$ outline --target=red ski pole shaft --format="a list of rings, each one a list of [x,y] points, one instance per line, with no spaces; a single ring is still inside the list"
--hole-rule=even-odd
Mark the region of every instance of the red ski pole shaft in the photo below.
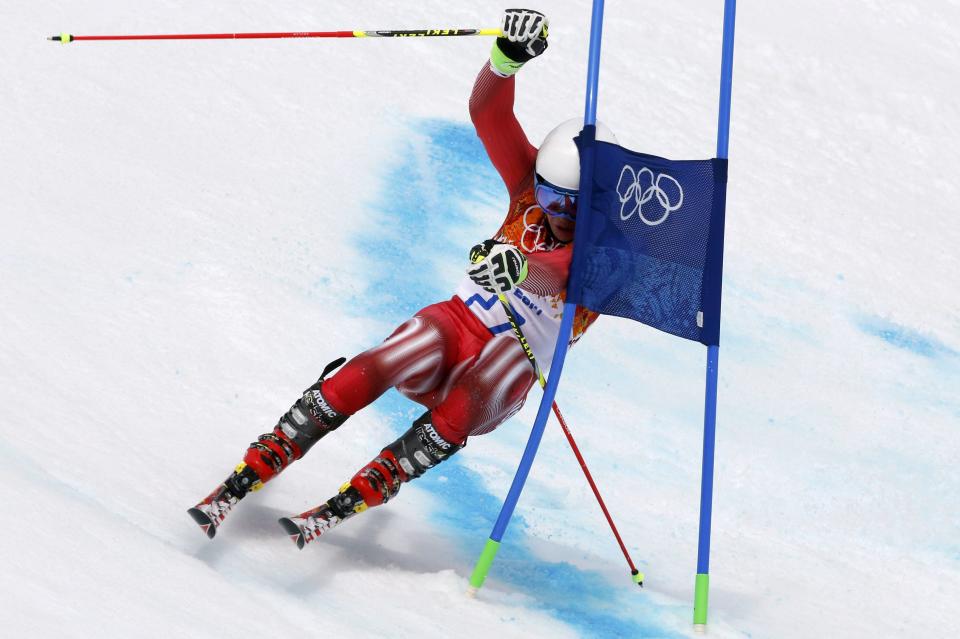
[[[49,37],[48,40],[66,43],[78,41],[116,41],[145,40],[221,40],[254,39],[309,38],[359,38],[382,37],[440,37],[463,36],[499,36],[503,34],[500,29],[418,29],[414,30],[332,31],[282,32],[207,33],[179,34],[104,35],[75,35],[64,33]]]
[[[566,423],[559,409],[558,405],[554,401],[552,408],[571,447],[595,496],[608,523],[631,570],[632,575],[636,576],[640,573],[635,566],[600,493],[598,488],[576,443],[569,428]],[[642,586],[642,577],[639,582]]]

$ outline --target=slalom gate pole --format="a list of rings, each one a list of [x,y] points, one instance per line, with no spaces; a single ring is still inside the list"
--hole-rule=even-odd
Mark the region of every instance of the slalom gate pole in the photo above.
[[[701,484],[701,494],[698,553],[694,603],[694,629],[701,632],[706,630],[708,606],[709,580],[709,561],[711,530],[717,397],[719,345],[708,345],[705,392],[704,433]],[[728,159],[728,152],[734,40],[736,0],[725,0],[724,15],[717,145],[717,158]]]
[[[471,576],[468,594],[475,595],[485,580],[499,547],[536,455],[559,383],[572,330],[576,304],[565,302],[556,345],[550,368],[551,372],[546,384],[535,421],[520,463],[495,525]],[[599,77],[599,64],[604,1],[594,0],[592,11],[584,125],[584,134],[591,141],[595,134],[597,92]],[[593,148],[589,147],[581,159],[582,170],[581,184],[591,184],[593,177]],[[578,209],[589,212],[592,196],[589,187],[580,197]],[[580,235],[583,225],[577,225],[574,236]]]
[[[555,400],[552,404],[553,412],[560,424],[563,432],[589,484],[619,546],[629,567],[633,581],[642,587],[645,576],[636,567],[622,539],[605,503],[569,428]],[[509,322],[535,372],[541,388],[545,388],[546,380],[533,351],[523,333],[511,304],[505,294],[498,295]]]
[[[64,43],[83,41],[177,40],[222,40],[300,38],[368,38],[391,37],[439,37],[462,36],[501,36],[502,32],[499,28],[493,29],[432,29],[353,31],[279,32],[215,33],[123,35],[74,35],[66,33],[48,37],[48,40]]]

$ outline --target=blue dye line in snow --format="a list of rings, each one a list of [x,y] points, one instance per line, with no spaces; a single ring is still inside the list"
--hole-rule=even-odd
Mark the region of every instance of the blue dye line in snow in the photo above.
[[[438,281],[433,268],[441,260],[465,261],[468,246],[457,246],[446,233],[456,225],[471,224],[468,207],[502,194],[506,203],[506,191],[471,126],[445,120],[429,119],[410,122],[411,134],[393,154],[397,159],[384,180],[384,190],[366,212],[377,221],[377,232],[360,238],[357,244],[369,260],[368,289],[362,300],[358,300],[362,312],[399,324],[424,306],[450,297],[454,283]],[[528,528],[522,516],[516,514],[494,568],[494,578],[535,599],[537,607],[577,630],[583,637],[664,637],[679,636],[647,620],[661,613],[630,583],[617,587],[597,573],[579,569],[569,563],[538,560],[529,547]],[[433,515],[435,522],[454,537],[460,549],[480,551],[502,503],[502,496],[487,493],[479,477],[455,457],[419,481],[421,486],[439,497],[446,507]],[[388,416],[397,435],[409,428],[411,416],[420,414],[420,408],[391,390],[377,404]],[[492,233],[500,220],[494,218],[482,232]],[[466,569],[476,557],[464,557]]]
[[[957,356],[958,353],[934,338],[926,336],[915,330],[895,324],[887,320],[873,316],[862,316],[855,319],[856,324],[860,330],[867,334],[881,339],[890,345],[930,359],[941,356]]]
[[[394,317],[402,321],[424,306],[450,297],[456,283],[443,281],[436,277],[434,264],[444,261],[467,266],[469,246],[458,246],[443,236],[453,226],[471,223],[466,209],[480,197],[507,193],[502,182],[487,160],[485,151],[471,127],[443,120],[424,120],[410,124],[411,134],[401,148],[395,151],[398,162],[391,169],[384,182],[384,190],[368,211],[368,217],[377,220],[377,232],[371,236],[362,238],[358,244],[373,266],[368,279],[371,294],[365,301],[368,308],[382,317]]]

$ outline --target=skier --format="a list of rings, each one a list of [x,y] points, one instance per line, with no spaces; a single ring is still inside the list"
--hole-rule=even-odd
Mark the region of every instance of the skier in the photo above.
[[[573,139],[582,127],[579,118],[564,122],[548,134],[539,150],[530,144],[513,112],[515,75],[524,64],[547,49],[548,23],[546,16],[534,10],[506,9],[503,19],[503,36],[496,39],[489,59],[475,81],[469,105],[472,122],[493,164],[505,182],[510,198],[508,214],[494,238],[473,247],[467,274],[452,299],[423,308],[382,343],[350,360],[333,361],[273,428],[251,444],[239,466],[214,492],[188,512],[210,538],[239,499],[261,487],[303,455],[324,436],[340,427],[350,417],[392,387],[427,409],[400,438],[387,446],[320,507],[279,521],[300,548],[334,526],[356,514],[394,498],[402,484],[416,478],[462,449],[470,436],[487,434],[518,411],[536,379],[534,371],[511,328],[497,295],[509,294],[526,338],[542,366],[550,360],[558,333],[572,248],[579,183],[579,155]],[[577,307],[572,340],[576,341],[596,318],[596,313]],[[616,142],[607,127],[597,123],[597,139]]]

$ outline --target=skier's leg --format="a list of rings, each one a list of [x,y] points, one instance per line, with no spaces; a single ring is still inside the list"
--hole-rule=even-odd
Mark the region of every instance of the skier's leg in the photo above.
[[[364,467],[333,497],[319,507],[297,516],[281,519],[281,523],[300,548],[354,514],[387,502],[399,492],[401,484],[416,478],[455,453],[464,446],[468,436],[490,432],[520,408],[535,379],[532,368],[517,341],[510,336],[502,336],[488,342],[473,365],[462,375],[435,409],[424,413],[405,434],[382,450],[376,458]]]
[[[398,493],[401,484],[416,478],[463,447],[468,436],[490,432],[520,409],[534,381],[533,370],[518,343],[512,336],[505,335],[488,341],[473,365],[462,374],[443,399],[434,409],[423,414],[404,435],[384,449],[379,456],[362,469],[351,479],[350,484],[357,489],[368,507],[384,504]]]
[[[243,463],[252,468],[262,483],[267,482],[291,463],[300,458],[322,437],[336,429],[350,416],[371,403],[391,387],[403,383],[429,389],[439,383],[456,354],[455,328],[450,325],[450,321],[433,307],[427,307],[399,327],[383,343],[356,356],[328,379],[322,378],[307,390],[298,402],[282,417],[273,432],[262,435],[248,450]]]
[[[383,343],[356,356],[324,384],[323,392],[333,407],[345,414],[353,414],[371,403],[391,387],[401,386],[415,389],[419,392],[429,392],[445,378],[451,366],[458,361],[460,340],[455,318],[443,310],[449,302],[427,306],[398,328]]]
[[[520,410],[536,378],[533,368],[518,342],[512,335],[502,334],[487,342],[478,359],[452,387],[443,400],[433,411],[433,423],[438,433],[449,441],[464,442],[467,437],[489,433]]]
[[[321,391],[324,380],[323,375],[318,381],[304,392],[302,396],[280,419],[272,431],[259,436],[258,440],[250,445],[241,463],[237,465],[232,474],[205,499],[187,511],[210,538],[214,537],[217,529],[234,505],[249,492],[259,490],[265,482],[278,474],[288,465],[303,455],[321,438],[341,425],[348,417],[333,409],[325,400]],[[333,362],[325,373],[338,363]]]
[[[353,358],[328,380],[323,377],[304,392],[302,396],[280,420],[273,430],[260,436],[248,449],[242,461],[228,478],[209,496],[188,512],[212,539],[216,529],[233,506],[249,492],[257,490],[304,454],[321,438],[341,425],[349,416],[370,403],[392,386],[406,382],[426,391],[441,380],[458,355],[457,325],[439,306],[432,304],[402,325],[381,344]]]

